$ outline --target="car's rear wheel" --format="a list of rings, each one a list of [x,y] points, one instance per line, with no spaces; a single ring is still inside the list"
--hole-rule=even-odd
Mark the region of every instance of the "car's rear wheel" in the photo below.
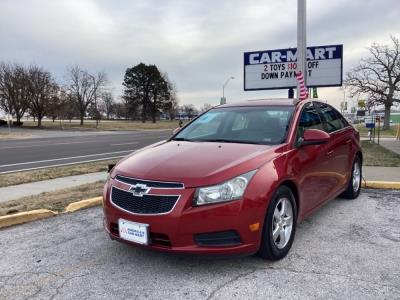
[[[358,197],[360,193],[361,189],[362,171],[362,164],[360,159],[357,155],[353,163],[351,177],[347,187],[346,191],[341,194],[340,197],[348,199],[354,199]]]
[[[295,233],[297,216],[297,209],[295,200],[292,191],[286,186],[280,186],[276,192],[268,208],[264,223],[261,243],[258,255],[266,259],[273,260],[278,260],[287,255],[292,245]]]

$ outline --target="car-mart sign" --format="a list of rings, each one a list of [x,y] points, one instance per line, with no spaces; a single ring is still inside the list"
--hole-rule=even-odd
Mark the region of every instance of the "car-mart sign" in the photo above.
[[[295,73],[297,66],[296,48],[248,52],[244,52],[244,90],[248,91],[253,90],[262,90],[292,88],[296,87],[296,80]],[[338,86],[342,86],[342,69],[343,45],[331,45],[327,46],[307,47],[307,79],[306,83],[307,87],[317,87]]]

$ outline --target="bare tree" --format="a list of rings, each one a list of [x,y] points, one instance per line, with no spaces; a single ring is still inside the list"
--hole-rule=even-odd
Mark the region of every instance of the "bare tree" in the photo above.
[[[11,66],[7,64],[1,62],[0,67],[0,106],[6,113],[11,114],[13,113],[12,101],[13,89],[13,85],[12,83],[13,81],[11,73]]]
[[[127,107],[128,107],[126,103],[124,102],[117,102],[115,105],[115,115],[117,119],[123,119],[128,120],[128,116],[129,118],[127,111]]]
[[[41,127],[43,117],[49,113],[53,102],[57,101],[58,86],[50,73],[37,66],[32,66],[27,70],[29,78],[29,81],[27,82],[30,95],[29,108],[31,115],[37,118],[38,122],[38,127]]]
[[[73,97],[72,98],[75,102],[80,114],[80,124],[83,125],[85,116],[87,111],[88,107],[93,104],[97,107],[97,100],[102,89],[107,82],[107,78],[105,73],[99,71],[96,75],[92,75],[87,71],[82,69],[77,65],[68,69],[69,79],[69,90]]]
[[[62,87],[59,87],[56,94],[54,96],[52,101],[50,102],[47,114],[46,115],[47,117],[51,117],[51,118],[54,123],[56,119],[64,116],[63,109],[64,105],[65,106],[69,99],[67,98],[69,97],[66,90]]]
[[[373,104],[384,105],[385,109],[384,129],[390,129],[390,111],[393,104],[400,101],[400,43],[398,38],[391,36],[392,45],[382,45],[374,43],[368,48],[369,52],[369,57],[361,59],[360,63],[347,74],[346,83],[353,95],[366,95]]]
[[[111,116],[115,111],[115,101],[111,92],[109,91],[104,91],[101,96],[102,100],[102,104],[104,108],[104,111],[106,115],[107,120],[109,120]]]
[[[190,119],[198,113],[197,110],[193,104],[185,104],[187,105],[183,105],[181,108],[188,116],[189,120]]]
[[[214,107],[210,104],[208,103],[206,103],[200,108],[200,112],[204,112],[209,110]]]
[[[29,80],[29,76],[26,68],[21,65],[17,64],[12,64],[0,63],[0,105],[6,112],[16,116],[17,121],[16,124],[21,126],[21,121],[20,121],[27,110],[29,106],[30,99],[30,95],[28,87]]]

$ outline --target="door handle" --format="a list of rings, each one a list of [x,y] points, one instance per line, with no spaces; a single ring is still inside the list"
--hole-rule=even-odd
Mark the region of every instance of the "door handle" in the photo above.
[[[327,152],[326,155],[330,157],[331,156],[333,155],[334,151],[335,150],[331,150]]]

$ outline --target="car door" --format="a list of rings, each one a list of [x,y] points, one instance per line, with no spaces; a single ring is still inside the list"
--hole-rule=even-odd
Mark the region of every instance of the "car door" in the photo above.
[[[333,174],[335,182],[332,194],[336,194],[341,190],[346,187],[349,177],[349,169],[351,166],[351,139],[352,131],[348,123],[344,119],[339,112],[338,112],[331,106],[325,103],[318,103],[317,105],[324,124],[324,130],[331,135],[332,153],[331,154],[331,164],[330,169]]]
[[[302,210],[304,214],[307,214],[321,203],[327,200],[335,186],[335,179],[331,172],[332,158],[332,145],[331,140],[324,144],[316,145],[305,145],[301,146],[300,142],[305,130],[310,129],[315,129],[324,130],[323,124],[319,114],[311,102],[305,105],[300,115],[300,119],[297,126],[296,137],[296,141],[299,141],[297,147],[295,158],[292,162],[293,167],[296,168],[300,193],[303,200],[303,206]]]

